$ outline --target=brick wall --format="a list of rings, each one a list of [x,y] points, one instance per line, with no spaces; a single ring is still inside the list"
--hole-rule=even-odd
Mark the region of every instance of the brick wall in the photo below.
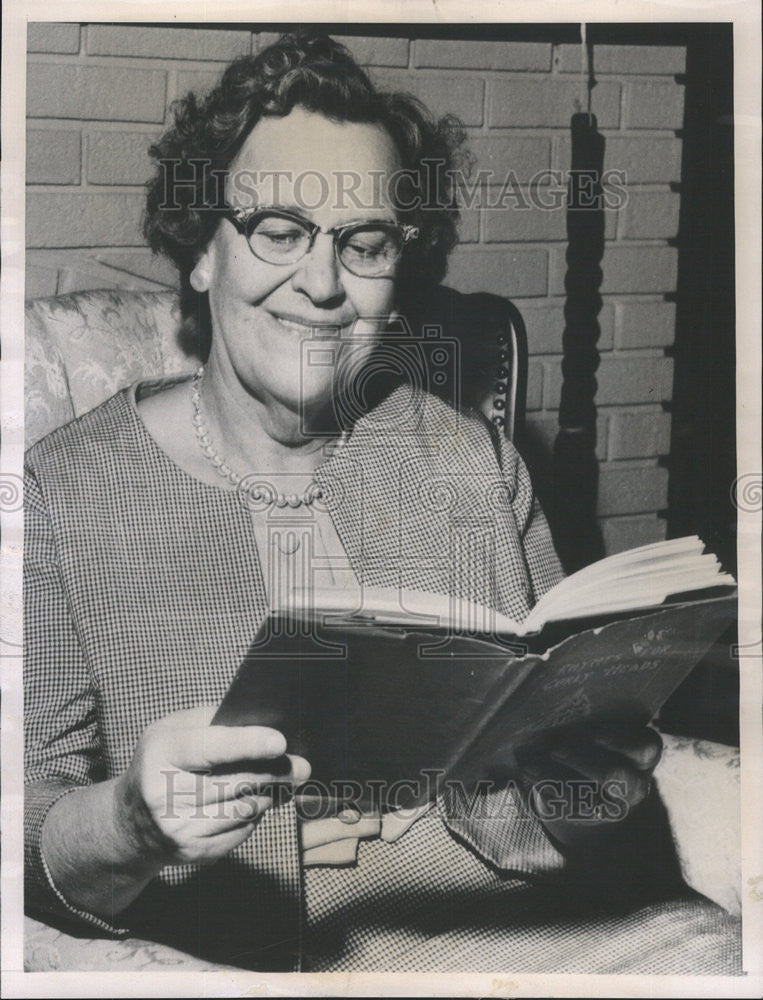
[[[28,37],[27,295],[31,297],[93,287],[154,288],[175,283],[173,268],[145,251],[139,233],[143,184],[150,170],[145,148],[166,124],[170,102],[185,90],[208,90],[228,60],[268,42],[272,36],[241,29],[166,28],[119,25],[31,24]],[[601,44],[595,48],[596,81],[592,107],[606,141],[605,168],[625,171],[628,197],[624,207],[607,212],[600,342],[598,452],[601,463],[599,512],[608,552],[664,537],[664,521],[657,515],[667,503],[667,472],[659,461],[669,450],[670,418],[663,406],[672,396],[672,361],[665,355],[674,335],[677,250],[670,244],[677,235],[683,106],[684,48]],[[455,112],[465,123],[479,170],[492,171],[479,189],[483,201],[463,213],[462,240],[451,261],[447,282],[462,291],[487,290],[512,297],[526,317],[531,354],[528,391],[528,419],[532,433],[550,449],[560,397],[565,263],[565,218],[563,210],[487,208],[509,170],[520,194],[507,202],[514,206],[539,170],[566,171],[570,158],[569,124],[579,93],[580,47],[568,44],[410,39],[401,36],[344,39],[380,83],[416,92],[436,113]]]

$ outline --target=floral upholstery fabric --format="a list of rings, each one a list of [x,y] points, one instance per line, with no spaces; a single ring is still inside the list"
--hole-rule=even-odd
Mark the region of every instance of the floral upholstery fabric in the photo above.
[[[741,915],[741,876],[740,759],[739,751],[734,748],[703,740],[663,734],[663,754],[655,774],[655,779],[669,818],[671,830],[685,881],[696,890],[716,902],[733,915]]]
[[[24,923],[24,971],[49,972],[73,970],[82,971],[106,971],[111,972],[148,970],[159,971],[207,972],[224,970],[228,967],[205,961],[160,943],[131,938],[117,941],[105,938],[78,937],[25,916]]]
[[[25,435],[27,448],[58,426],[98,405],[122,388],[142,378],[193,371],[199,358],[184,351],[178,337],[181,319],[177,293],[170,291],[136,291],[101,289],[28,301],[26,315]],[[508,436],[512,437],[516,412],[512,392],[495,390],[495,371],[504,365],[512,374],[505,382],[524,381],[527,359],[524,337],[518,337],[513,304],[501,297],[482,294],[461,295],[441,285],[426,312],[428,330],[448,331],[443,343],[448,360],[443,371],[428,372],[428,352],[411,342],[414,377],[423,379],[422,387],[478,408],[490,419],[500,417]],[[495,396],[504,396],[494,411]]]
[[[192,371],[198,364],[198,359],[182,350],[178,338],[180,313],[177,295],[173,292],[98,290],[36,300],[27,304],[26,323],[25,406],[26,442],[29,446],[63,423],[88,411],[121,389],[143,377]]]

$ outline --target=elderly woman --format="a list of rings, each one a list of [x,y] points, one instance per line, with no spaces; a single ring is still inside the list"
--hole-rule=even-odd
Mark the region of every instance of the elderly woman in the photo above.
[[[443,799],[407,818],[354,815],[304,820],[297,797],[274,797],[273,780],[297,786],[309,776],[309,762],[290,755],[281,733],[264,727],[211,727],[210,721],[257,629],[302,557],[298,527],[310,521],[312,582],[416,587],[469,597],[520,619],[562,573],[522,460],[474,414],[459,414],[420,386],[390,383],[361,409],[355,378],[373,370],[383,331],[440,280],[455,235],[449,172],[457,133],[407,96],[378,93],[342,47],[323,37],[286,36],[255,57],[235,62],[206,101],[180,101],[174,126],[154,149],[159,171],[149,190],[146,231],[152,245],[175,260],[207,360],[193,378],[138,383],[40,442],[28,454],[26,532],[27,904],[38,915],[174,942],[187,951],[243,967],[378,970],[514,969],[586,971],[584,940],[572,938],[555,959],[547,951],[564,900],[568,922],[590,878],[585,843],[594,837],[598,861],[620,862],[616,832],[561,819],[542,825],[531,811],[499,810],[488,820],[457,814]],[[592,731],[586,740],[554,751],[568,773],[600,781],[616,775],[633,814],[616,827],[637,823],[660,742],[650,730],[621,735]],[[445,477],[460,485],[460,505],[492,538],[478,572],[457,573],[450,556],[460,522],[427,503],[428,488]],[[306,363],[305,345],[331,346],[320,364]],[[507,501],[495,503],[494,483],[504,484]]]

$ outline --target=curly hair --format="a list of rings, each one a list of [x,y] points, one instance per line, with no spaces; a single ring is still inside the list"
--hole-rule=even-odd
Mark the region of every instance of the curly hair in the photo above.
[[[202,101],[190,93],[173,104],[174,123],[149,151],[157,163],[156,175],[149,181],[143,233],[152,249],[168,256],[178,268],[184,287],[197,259],[213,235],[221,215],[214,210],[219,179],[224,176],[253,128],[263,116],[287,116],[296,105],[339,122],[374,124],[384,128],[394,141],[410,185],[401,215],[420,230],[420,237],[406,248],[397,288],[401,303],[421,294],[423,286],[436,285],[445,274],[448,254],[456,242],[457,210],[453,174],[464,135],[460,122],[451,115],[437,121],[420,101],[408,94],[379,92],[345,47],[323,34],[304,31],[285,35],[254,57],[240,57],[227,68],[216,88]],[[172,198],[168,198],[167,167],[172,166]]]

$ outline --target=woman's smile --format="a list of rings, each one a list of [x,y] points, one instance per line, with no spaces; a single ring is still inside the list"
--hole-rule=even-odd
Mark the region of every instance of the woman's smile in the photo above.
[[[349,327],[356,317],[338,317],[334,319],[304,317],[283,313],[271,313],[280,325],[302,334],[318,329],[336,331]]]
[[[335,245],[336,229],[359,221],[357,206],[345,205],[335,190],[313,209],[299,208],[298,185],[290,191],[289,180],[316,171],[331,184],[341,184],[348,171],[360,180],[359,194],[367,200],[380,175],[391,177],[399,168],[399,156],[391,137],[378,126],[351,122],[338,122],[298,107],[282,118],[262,118],[252,130],[232,165],[232,172],[245,170],[258,177],[276,172],[283,177],[282,205],[320,229],[302,258],[287,266],[262,260],[248,245],[247,238],[228,218],[223,218],[192,273],[191,282],[196,291],[208,291],[214,334],[205,383],[208,409],[224,411],[231,402],[230,392],[242,395],[239,403],[250,412],[253,399],[266,407],[283,432],[289,423],[299,426],[305,415],[330,408],[337,389],[335,364],[341,363],[341,352],[333,352],[328,363],[306,364],[304,343],[312,337],[358,341],[358,350],[370,352],[394,309],[396,272],[360,277],[341,263]],[[386,203],[365,210],[369,220],[396,223],[396,206]]]

